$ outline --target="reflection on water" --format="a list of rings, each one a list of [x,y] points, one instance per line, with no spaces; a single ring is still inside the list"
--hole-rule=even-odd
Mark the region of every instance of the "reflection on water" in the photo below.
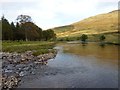
[[[82,44],[66,44],[62,45],[64,49],[64,53],[71,53],[82,56],[87,56],[85,57],[90,56],[92,56],[97,58],[101,60],[102,63],[102,61],[105,62],[106,61],[110,63],[114,63],[117,64],[118,62],[118,46],[114,45],[105,45],[104,47],[102,46],[97,45],[99,44],[94,43],[90,43],[83,46]]]
[[[118,57],[118,46],[111,45],[107,45],[104,47],[102,47],[94,43],[87,44],[86,46],[82,46],[81,44],[68,44],[62,43],[64,44],[57,44],[55,48],[58,49],[58,53],[55,59],[49,60],[48,65],[43,67],[42,66],[42,70],[40,69],[36,70],[37,74],[36,74],[33,79],[33,76],[25,77],[24,79],[24,83],[23,83],[18,87],[27,88],[25,87],[40,88],[117,88],[118,86],[118,63],[117,65]]]

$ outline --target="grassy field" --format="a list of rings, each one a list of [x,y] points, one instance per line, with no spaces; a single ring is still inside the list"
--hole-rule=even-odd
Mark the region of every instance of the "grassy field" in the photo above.
[[[120,34],[118,33],[108,33],[104,34],[94,34],[88,35],[88,37],[87,41],[90,42],[99,42],[100,35],[104,35],[106,37],[105,42],[107,42],[113,44],[111,43],[116,44],[120,44],[120,38],[119,40]],[[80,42],[80,37],[82,34],[81,35],[73,36],[65,37],[61,37],[56,40],[60,41],[78,41],[79,40]]]
[[[118,10],[107,13],[101,14],[87,18],[81,21],[79,21],[75,23],[65,26],[58,27],[54,28],[53,29],[56,34],[58,38],[74,38],[79,37],[83,34],[87,34],[88,35],[90,40],[97,40],[100,34],[105,34],[106,36],[106,41],[115,42],[117,42],[118,38],[117,40],[118,34],[114,34],[117,33],[118,33],[118,11],[116,11]]]
[[[3,41],[2,44],[2,51],[5,52],[12,52],[23,53],[27,51],[34,51],[34,53],[32,54],[37,55],[47,53],[52,52],[53,48],[55,44],[54,42],[50,42],[40,41],[26,41],[28,42],[24,41]]]

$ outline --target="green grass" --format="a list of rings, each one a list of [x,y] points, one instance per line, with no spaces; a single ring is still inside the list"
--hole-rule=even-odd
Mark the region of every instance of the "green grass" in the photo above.
[[[57,27],[58,28],[53,28],[53,29],[56,34],[58,38],[63,38],[59,40],[64,41],[65,39],[65,37],[80,37],[80,35],[85,34],[90,35],[89,41],[90,40],[94,41],[93,40],[97,41],[98,39],[98,37],[96,37],[100,35],[91,36],[93,35],[91,34],[100,34],[107,33],[111,33],[111,35],[107,35],[108,37],[107,36],[106,41],[115,42],[115,43],[119,42],[115,39],[116,37],[117,36],[113,36],[112,33],[117,32],[118,32],[118,12],[119,14],[118,10],[114,10],[116,11],[108,12],[110,13],[101,14],[87,18],[81,21],[79,21],[75,23],[69,25]],[[68,41],[70,40],[68,39],[67,39]]]
[[[104,33],[106,34],[102,34],[106,37],[105,42],[116,44],[120,44],[120,38],[119,40],[120,34],[118,33]],[[72,37],[63,37],[57,38],[57,41],[73,41],[80,40],[80,36],[82,35],[77,36],[75,37],[76,36]],[[95,42],[99,42],[99,38],[101,34],[90,34],[92,35],[88,35],[88,37],[87,41],[89,41],[92,42],[90,41]]]
[[[38,50],[34,52],[33,53],[34,56],[37,56],[41,54],[46,54],[47,53],[54,52],[54,49],[41,49],[39,50]]]
[[[36,51],[34,53],[35,55],[47,53],[49,52],[49,49],[53,49],[53,48],[55,44],[54,42],[50,42],[40,41],[26,41],[28,42],[22,41],[17,42],[19,41],[3,41],[2,44],[2,51],[5,52],[14,52],[23,53],[27,51],[34,51],[32,50]]]

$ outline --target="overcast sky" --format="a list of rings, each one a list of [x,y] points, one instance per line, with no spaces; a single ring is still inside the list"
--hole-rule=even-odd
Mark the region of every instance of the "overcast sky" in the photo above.
[[[105,13],[118,9],[118,1],[120,0],[0,0],[0,15],[1,17],[4,13],[5,17],[10,21],[8,22],[14,21],[14,23],[17,17],[17,16],[23,14],[31,16],[34,23],[35,23],[40,27],[43,29],[46,29],[59,26],[66,25],[79,21],[88,17],[96,15],[101,13]]]

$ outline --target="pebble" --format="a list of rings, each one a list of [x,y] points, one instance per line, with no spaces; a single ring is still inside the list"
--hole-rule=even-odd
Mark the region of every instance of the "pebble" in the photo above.
[[[20,54],[15,52],[15,53],[4,52],[0,53],[1,55],[2,53],[2,86],[3,90],[4,88],[8,89],[9,88],[13,88],[17,87],[18,83],[21,79],[20,78],[31,74],[34,75],[35,75],[35,69],[36,69],[38,65],[45,65],[49,62],[46,62],[50,59],[51,59],[56,56],[57,53],[56,52],[54,53],[43,54],[38,56],[34,56],[32,55],[33,51],[27,51],[24,53]]]
[[[23,77],[23,76],[27,75],[27,72],[25,72],[21,71],[19,74],[19,76]]]

